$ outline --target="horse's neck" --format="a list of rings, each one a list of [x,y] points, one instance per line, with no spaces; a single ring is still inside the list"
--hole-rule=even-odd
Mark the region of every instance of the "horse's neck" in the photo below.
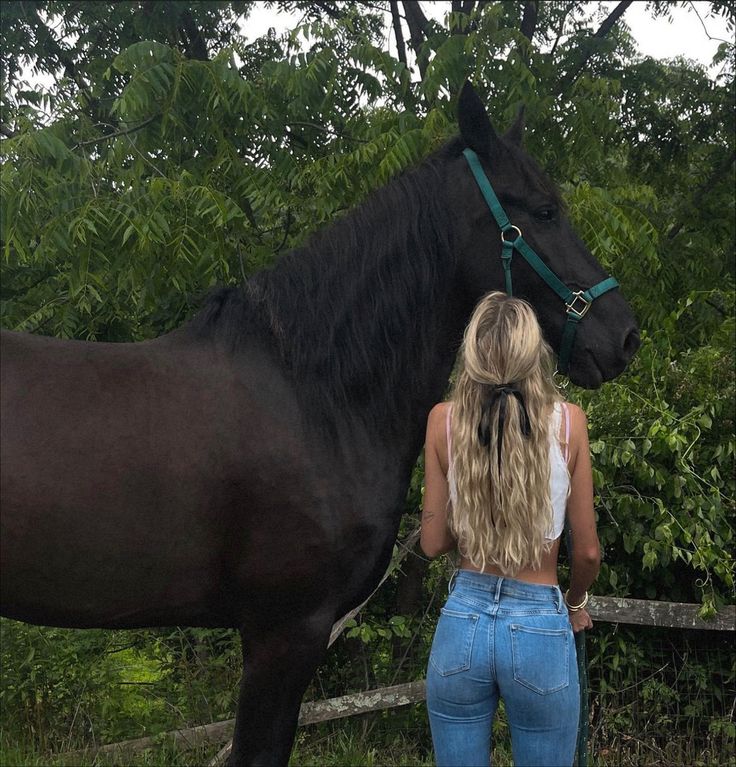
[[[321,419],[363,422],[400,461],[413,461],[421,446],[427,412],[443,396],[466,316],[455,284],[456,270],[453,255],[441,246],[436,253],[426,253],[433,246],[412,239],[414,231],[434,243],[432,211],[416,208],[414,221],[401,220],[402,213],[387,204],[366,212],[349,237],[344,234],[352,224],[349,217],[338,225],[344,228],[336,237],[324,236],[308,250],[294,252],[252,286],[253,295],[265,297],[261,302],[285,361],[305,397],[306,407]],[[379,243],[369,238],[386,238]]]
[[[463,329],[468,315],[457,298],[453,296],[448,302],[443,320],[436,328],[430,341],[431,351],[426,363],[425,373],[420,380],[415,380],[411,394],[413,406],[409,408],[404,420],[406,427],[404,438],[396,441],[394,448],[397,458],[409,466],[413,465],[424,441],[427,416],[432,407],[445,397],[449,379],[455,360]]]

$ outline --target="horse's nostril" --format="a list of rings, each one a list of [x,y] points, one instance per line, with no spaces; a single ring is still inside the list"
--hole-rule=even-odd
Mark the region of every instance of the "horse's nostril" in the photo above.
[[[624,352],[631,358],[640,346],[640,338],[638,330],[636,329],[630,331],[626,337],[624,343]]]

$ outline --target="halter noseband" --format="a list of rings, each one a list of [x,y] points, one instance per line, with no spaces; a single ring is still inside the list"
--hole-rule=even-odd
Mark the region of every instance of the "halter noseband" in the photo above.
[[[511,264],[514,250],[518,251],[531,267],[543,280],[565,303],[567,318],[561,341],[558,363],[558,371],[567,375],[578,324],[587,312],[594,299],[620,285],[615,278],[609,277],[584,291],[573,291],[560,280],[524,240],[520,229],[511,224],[482,168],[477,154],[467,147],[463,152],[483,196],[493,216],[501,231],[502,251],[501,255],[505,281],[505,290],[508,295],[513,295],[512,287]]]

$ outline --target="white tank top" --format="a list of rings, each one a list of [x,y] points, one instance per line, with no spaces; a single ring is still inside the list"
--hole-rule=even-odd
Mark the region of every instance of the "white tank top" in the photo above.
[[[550,494],[553,513],[552,530],[544,537],[549,541],[556,540],[561,534],[564,527],[566,507],[570,481],[567,463],[569,455],[569,429],[570,425],[569,410],[566,403],[555,402],[553,408],[549,430],[550,482]],[[448,469],[447,478],[451,503],[457,503],[457,489],[454,476],[452,456],[451,421],[452,404],[447,407],[446,429],[448,453]],[[565,419],[564,455],[559,442],[563,411]]]

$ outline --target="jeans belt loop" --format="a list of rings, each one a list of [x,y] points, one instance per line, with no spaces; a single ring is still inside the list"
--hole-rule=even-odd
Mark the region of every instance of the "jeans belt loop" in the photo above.
[[[500,600],[501,592],[504,580],[504,577],[499,577],[497,581],[495,592],[495,601],[497,604]]]
[[[449,581],[448,586],[448,596],[451,594],[454,588],[456,578],[458,574],[458,571],[459,570],[455,569],[452,574]]]
[[[557,609],[558,613],[563,613],[564,599],[563,595],[559,586],[557,586],[556,589],[557,595],[556,593]]]

